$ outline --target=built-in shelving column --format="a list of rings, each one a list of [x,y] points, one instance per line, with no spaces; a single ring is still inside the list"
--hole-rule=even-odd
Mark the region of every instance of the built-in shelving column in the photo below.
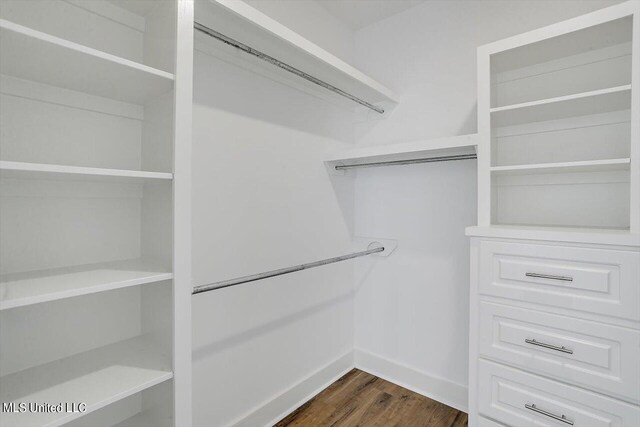
[[[481,47],[479,51],[479,131],[481,142],[479,161],[480,198],[479,226],[555,227],[638,231],[639,209],[637,151],[639,146],[637,124],[640,120],[638,96],[638,28],[633,22],[637,17],[638,2],[628,2],[617,7],[586,15],[565,25],[559,24],[551,31],[533,32]]]
[[[0,413],[0,426],[85,426],[190,425],[190,343],[189,174],[193,5],[191,0],[135,2],[118,1],[0,0],[0,401],[15,404],[14,411]],[[20,412],[20,403],[63,404],[63,411]]]

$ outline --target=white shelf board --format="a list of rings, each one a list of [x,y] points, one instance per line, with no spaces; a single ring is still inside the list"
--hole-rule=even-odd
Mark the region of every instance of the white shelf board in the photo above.
[[[410,160],[435,157],[458,154],[475,154],[478,139],[476,134],[465,135],[412,142],[355,148],[332,153],[325,158],[325,162],[331,164],[358,164],[376,161]]]
[[[8,274],[0,276],[0,310],[7,309],[111,290],[172,279],[172,274],[152,263],[141,260],[128,260],[65,268],[61,268],[24,273]]]
[[[294,31],[240,0],[208,0],[196,3],[196,21],[214,30],[262,52],[365,101],[379,106],[398,104],[397,98],[392,91],[354,67],[310,41]],[[262,63],[278,72],[286,79],[309,87],[316,91],[326,92],[336,98],[343,97],[280,69],[259,59],[254,59],[257,66]],[[223,49],[230,54],[227,59],[236,56],[250,61],[250,56],[196,31],[199,43],[210,45],[216,50]],[[354,107],[359,105],[353,102]]]
[[[172,180],[173,176],[171,173],[112,169],[45,164],[22,162],[4,161],[0,161],[0,173],[2,178],[45,179],[67,179],[94,180],[98,179],[135,181],[140,180]]]
[[[0,18],[0,49],[2,57],[0,64],[0,73],[28,80],[136,104],[141,104],[173,88],[174,76],[169,73],[141,64],[19,25]]]
[[[562,118],[630,109],[631,105],[631,84],[616,87],[557,97],[512,105],[490,108],[492,126],[499,127],[525,123],[544,121]]]
[[[87,404],[85,413],[3,413],[2,424],[8,426],[36,427],[56,427],[155,385],[172,378],[171,365],[168,358],[160,353],[147,336],[141,336],[79,354],[2,377],[0,391],[0,401],[5,402],[32,402],[56,404],[67,402],[83,402]]]
[[[143,411],[117,424],[112,427],[140,427],[163,426],[173,426],[173,421],[170,417],[164,418],[159,419],[149,412]]]
[[[538,226],[506,225],[493,225],[489,226],[472,226],[466,228],[466,235],[472,237],[478,237],[501,238],[531,240],[563,242],[595,244],[599,244],[640,247],[640,234],[632,233],[628,230],[622,230],[595,228],[581,228]]]
[[[614,159],[587,161],[552,163],[506,166],[498,166],[489,168],[494,175],[528,175],[535,174],[558,173],[591,172],[600,172],[630,170],[630,158],[623,158],[621,159]]]

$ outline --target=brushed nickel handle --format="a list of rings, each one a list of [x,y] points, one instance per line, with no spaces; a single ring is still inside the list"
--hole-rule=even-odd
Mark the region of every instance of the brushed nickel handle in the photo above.
[[[551,275],[538,273],[528,272],[524,275],[528,277],[538,278],[549,279],[553,280],[566,281],[572,282],[573,281],[573,277],[567,276]]]
[[[525,404],[525,408],[535,412],[546,416],[565,423],[569,425],[574,425],[574,422],[568,419],[567,419],[565,415],[557,415],[539,408],[534,404]]]
[[[542,347],[569,354],[573,354],[573,350],[567,348],[563,346],[557,346],[538,341],[534,339],[525,339],[525,343]]]

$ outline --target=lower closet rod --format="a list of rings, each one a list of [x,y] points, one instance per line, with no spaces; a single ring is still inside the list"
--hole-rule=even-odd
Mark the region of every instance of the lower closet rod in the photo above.
[[[351,259],[377,253],[384,251],[385,247],[377,247],[372,249],[340,256],[323,260],[280,269],[237,278],[194,287],[192,293],[193,295],[200,293],[225,288],[259,280],[273,277],[312,268]]]
[[[387,161],[374,162],[346,165],[336,165],[334,170],[343,170],[364,167],[389,166],[398,165],[403,165],[434,162],[451,161],[460,160],[477,159],[477,154],[464,154],[462,155],[453,155],[427,158],[403,160]]]

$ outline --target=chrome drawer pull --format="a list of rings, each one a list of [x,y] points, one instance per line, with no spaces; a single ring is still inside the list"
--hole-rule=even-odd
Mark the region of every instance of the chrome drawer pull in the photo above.
[[[535,404],[525,404],[525,408],[541,414],[570,425],[574,425],[574,422],[568,419],[567,419],[565,415],[557,415],[538,408]]]
[[[528,272],[524,274],[527,277],[539,278],[555,280],[572,282],[573,281],[573,277],[568,276],[548,275],[549,274],[534,273]]]
[[[572,354],[573,354],[573,350],[567,348],[563,346],[557,346],[537,341],[538,340],[532,339],[525,339],[525,343],[542,347],[554,350],[565,353]]]

